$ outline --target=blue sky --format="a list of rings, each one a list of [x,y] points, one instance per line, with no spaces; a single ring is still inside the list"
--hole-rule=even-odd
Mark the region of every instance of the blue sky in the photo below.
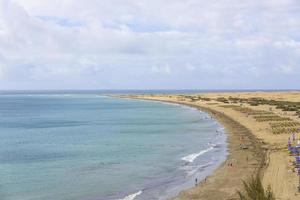
[[[45,0],[0,0],[0,89],[189,89],[300,89],[300,2],[296,0],[169,0]]]

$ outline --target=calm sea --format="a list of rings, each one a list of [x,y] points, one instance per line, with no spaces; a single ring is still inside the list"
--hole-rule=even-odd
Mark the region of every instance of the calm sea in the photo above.
[[[185,106],[147,101],[129,100],[106,97],[96,92],[75,94],[62,92],[56,93],[39,92],[31,93],[16,93],[2,92],[0,96],[0,200],[114,200],[119,199],[130,200],[134,199],[138,200],[165,199],[176,194],[184,188],[193,187],[195,179],[201,180],[215,169],[226,159],[226,137],[221,126],[206,114]]]

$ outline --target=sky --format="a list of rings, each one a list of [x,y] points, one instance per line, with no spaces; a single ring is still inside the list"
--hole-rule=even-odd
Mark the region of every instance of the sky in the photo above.
[[[0,0],[0,90],[85,89],[270,89],[300,89],[300,0],[294,0],[107,0]]]

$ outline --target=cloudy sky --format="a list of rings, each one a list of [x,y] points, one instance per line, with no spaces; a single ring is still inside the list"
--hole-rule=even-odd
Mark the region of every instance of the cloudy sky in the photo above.
[[[0,0],[0,89],[300,89],[300,0],[157,0]]]

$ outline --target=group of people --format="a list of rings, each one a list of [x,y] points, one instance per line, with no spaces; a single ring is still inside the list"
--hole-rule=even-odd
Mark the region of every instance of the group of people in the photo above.
[[[300,145],[300,141],[297,137],[296,133],[293,133],[290,138],[289,136],[288,143],[288,149],[290,153],[290,155],[295,157],[295,167],[296,167],[299,178],[299,181],[298,192],[300,192]]]
[[[204,180],[199,183],[201,184],[202,183],[206,183],[207,182],[207,178],[206,176]],[[195,182],[195,186],[198,186],[198,179],[196,177]]]

